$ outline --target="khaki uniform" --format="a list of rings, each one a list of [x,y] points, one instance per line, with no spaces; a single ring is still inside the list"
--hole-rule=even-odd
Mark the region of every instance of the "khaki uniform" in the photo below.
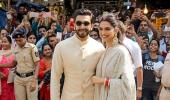
[[[169,100],[170,98],[170,52],[169,52],[166,58],[164,63],[164,67],[162,71],[162,80],[161,81],[163,86],[160,94],[160,99],[158,100]]]
[[[35,68],[35,67],[34,63],[40,60],[38,52],[38,50],[35,45],[28,43],[27,42],[23,48],[17,47],[15,51],[14,50],[15,55],[15,59],[17,62],[17,67],[16,65],[17,71],[16,69],[17,73],[19,73],[24,75],[24,73],[34,72]],[[34,77],[34,75],[31,75],[27,77],[23,77],[16,75],[15,79],[14,80],[14,84],[16,100],[37,100],[38,94],[38,82],[37,85],[37,89],[35,91],[31,92],[30,89],[30,84],[31,84]]]

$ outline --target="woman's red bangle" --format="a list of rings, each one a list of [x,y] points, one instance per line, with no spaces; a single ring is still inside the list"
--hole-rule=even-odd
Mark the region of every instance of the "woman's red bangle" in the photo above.
[[[106,78],[104,83],[106,84],[104,84],[106,88],[107,86],[108,88],[110,81],[108,78]]]

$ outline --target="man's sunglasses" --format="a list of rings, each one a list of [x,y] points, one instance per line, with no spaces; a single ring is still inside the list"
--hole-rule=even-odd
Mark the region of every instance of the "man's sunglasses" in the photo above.
[[[84,24],[84,26],[87,26],[91,23],[87,21],[82,22],[80,21],[76,21],[76,25],[78,26],[82,26],[80,25]]]

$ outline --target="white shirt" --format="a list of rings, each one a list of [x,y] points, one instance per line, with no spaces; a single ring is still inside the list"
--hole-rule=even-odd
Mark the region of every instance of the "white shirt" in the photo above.
[[[89,37],[88,38],[86,41],[82,42],[76,37],[76,33],[75,35],[63,41],[56,45],[54,52],[52,63],[51,74],[51,100],[60,100],[60,79],[63,72],[64,72],[65,76],[65,78],[64,85],[62,93],[61,100],[93,100],[94,92],[94,87],[91,82],[91,78],[95,73],[96,67],[99,60],[101,56],[104,51],[105,50],[103,45],[95,40]]]
[[[126,37],[125,37],[123,41],[123,43],[128,49],[131,55],[133,63],[134,63],[134,70],[139,67],[143,67],[142,60],[142,55],[140,46],[137,44],[139,43],[137,43]]]
[[[162,30],[165,32],[170,32],[170,26],[165,25],[164,29]]]

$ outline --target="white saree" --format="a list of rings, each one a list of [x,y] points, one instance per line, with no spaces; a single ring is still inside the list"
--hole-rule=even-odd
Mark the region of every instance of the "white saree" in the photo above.
[[[118,44],[117,44],[112,47],[107,49],[101,58],[97,66],[96,72],[96,76],[110,79],[110,85],[107,89],[104,85],[95,85],[95,93],[94,100],[136,100],[136,95],[135,82],[133,73],[132,62],[131,57],[127,49],[127,48],[122,45]]]

